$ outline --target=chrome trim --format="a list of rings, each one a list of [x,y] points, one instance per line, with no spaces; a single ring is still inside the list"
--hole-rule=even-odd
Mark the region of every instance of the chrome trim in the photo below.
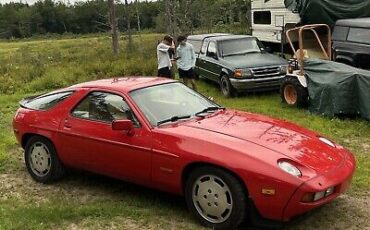
[[[279,80],[285,77],[285,75],[280,75],[280,76],[265,78],[259,78],[255,79],[257,78],[251,79],[240,79],[230,78],[230,82],[233,83],[241,83],[258,82],[262,82],[272,80]]]

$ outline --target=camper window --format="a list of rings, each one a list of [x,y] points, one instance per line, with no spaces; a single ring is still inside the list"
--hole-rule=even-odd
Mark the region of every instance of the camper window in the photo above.
[[[253,14],[253,18],[254,24],[259,24],[270,25],[271,23],[271,11],[255,11]]]

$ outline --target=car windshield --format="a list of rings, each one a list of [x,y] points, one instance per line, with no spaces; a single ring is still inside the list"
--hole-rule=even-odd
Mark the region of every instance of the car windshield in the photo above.
[[[261,50],[256,39],[252,37],[250,38],[235,39],[222,41],[222,51],[223,57],[238,55],[244,55],[250,53],[259,53],[262,51]]]
[[[198,93],[187,87],[181,83],[176,82],[174,83],[164,84],[136,90],[130,93],[130,95],[150,123],[154,126],[169,122],[174,122],[181,119],[188,119],[192,117],[197,116],[201,113],[206,113],[214,111],[221,107],[215,103]]]

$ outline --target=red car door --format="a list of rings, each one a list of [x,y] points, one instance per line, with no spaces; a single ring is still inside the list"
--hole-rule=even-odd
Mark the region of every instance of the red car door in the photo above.
[[[150,130],[142,126],[122,96],[112,92],[92,91],[77,104],[61,123],[59,139],[62,159],[65,163],[73,167],[80,168],[126,180],[142,183],[150,182],[151,176],[151,135]],[[118,120],[121,119],[129,119],[133,121],[134,125],[134,135],[129,135],[121,131],[114,131],[111,124],[113,120]]]

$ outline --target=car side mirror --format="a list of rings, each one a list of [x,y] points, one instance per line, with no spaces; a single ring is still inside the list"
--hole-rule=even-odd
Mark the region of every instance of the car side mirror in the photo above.
[[[134,135],[134,129],[133,122],[130,120],[114,120],[112,123],[112,130],[117,131],[126,131],[127,133],[127,135],[132,136]]]
[[[218,60],[218,57],[216,53],[214,52],[209,52],[208,55],[209,56],[217,60]]]
[[[265,47],[265,51],[268,53],[273,53],[273,51],[271,47]]]

